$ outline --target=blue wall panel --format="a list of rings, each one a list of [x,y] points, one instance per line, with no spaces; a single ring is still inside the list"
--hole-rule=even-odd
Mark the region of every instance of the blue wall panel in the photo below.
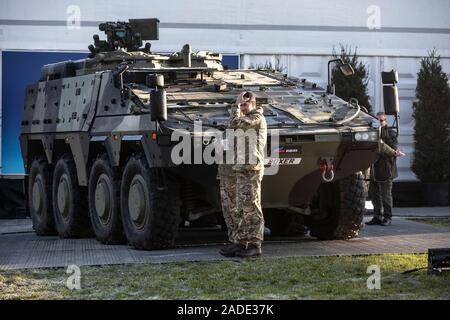
[[[239,63],[239,56],[237,55],[223,55],[223,59],[222,63],[224,67],[230,69],[228,70],[238,69],[240,68]]]
[[[37,82],[39,80],[41,67],[46,64],[67,60],[74,60],[86,58],[87,54],[73,53],[27,52],[20,52],[4,51],[2,57],[2,157],[2,174],[21,174],[24,172],[19,140],[20,129],[20,125],[25,96],[25,89],[27,85]]]
[[[2,123],[2,167],[1,174],[20,174],[24,173],[19,141],[20,125],[25,95],[25,89],[27,85],[37,82],[40,76],[40,70],[43,65],[68,60],[76,60],[86,58],[87,54],[79,53],[29,52],[20,52],[4,51],[2,61]],[[222,63],[230,69],[239,69],[239,56],[235,55],[225,55]]]

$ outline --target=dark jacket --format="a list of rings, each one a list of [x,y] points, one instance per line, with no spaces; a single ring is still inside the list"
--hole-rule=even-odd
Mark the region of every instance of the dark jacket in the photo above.
[[[383,181],[392,180],[398,177],[398,174],[396,162],[396,157],[391,155],[391,153],[380,153],[378,160],[374,163],[373,177],[375,181]],[[387,127],[382,127],[381,132],[381,140],[391,148],[396,151],[398,147],[398,142],[394,132]]]

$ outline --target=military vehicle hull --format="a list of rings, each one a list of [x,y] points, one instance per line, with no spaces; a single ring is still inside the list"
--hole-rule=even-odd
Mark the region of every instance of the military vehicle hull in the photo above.
[[[116,42],[101,43],[97,36],[90,60],[70,61],[43,67],[40,82],[27,87],[20,140],[26,174],[27,202],[36,232],[41,235],[58,234],[64,238],[95,236],[103,243],[127,243],[139,249],[157,249],[173,245],[179,226],[194,223],[205,217],[221,215],[217,163],[206,160],[202,155],[222,141],[232,105],[242,91],[256,92],[258,106],[263,107],[268,126],[267,166],[262,191],[262,207],[270,213],[275,209],[302,217],[314,236],[325,239],[347,239],[357,236],[363,214],[367,187],[362,173],[376,160],[379,146],[379,129],[373,126],[375,119],[354,101],[346,102],[305,79],[295,79],[271,70],[246,70],[224,71],[220,62],[222,56],[208,52],[194,53],[186,45],[181,52],[169,56],[151,54],[147,45],[142,51],[130,52],[116,48]],[[277,219],[283,225],[290,225],[280,215]],[[179,148],[182,143],[188,145],[180,156]],[[114,23],[105,27],[118,28]]]

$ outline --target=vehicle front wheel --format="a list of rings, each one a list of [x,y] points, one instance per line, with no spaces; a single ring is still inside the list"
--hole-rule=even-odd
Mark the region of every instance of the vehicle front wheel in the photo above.
[[[325,240],[330,240],[337,239],[344,240],[357,237],[361,226],[365,210],[365,203],[367,195],[367,189],[365,184],[364,177],[361,172],[357,173],[335,182],[331,183],[322,184],[312,205],[312,215],[306,217],[306,223],[312,236]]]
[[[122,176],[121,191],[121,210],[123,227],[127,238],[130,245],[138,249],[160,249],[173,246],[178,230],[178,226],[180,219],[180,213],[179,190],[178,185],[174,179],[166,172],[155,168],[149,168],[145,156],[139,154],[131,157],[128,161]]]

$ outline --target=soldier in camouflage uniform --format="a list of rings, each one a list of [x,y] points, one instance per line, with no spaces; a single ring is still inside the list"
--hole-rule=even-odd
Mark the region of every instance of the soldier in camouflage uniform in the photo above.
[[[221,180],[221,193],[224,216],[229,232],[229,239],[232,244],[223,249],[219,252],[225,256],[231,256],[248,257],[260,255],[264,234],[264,219],[261,204],[261,184],[264,174],[264,150],[267,139],[267,127],[262,108],[256,106],[256,98],[253,93],[249,92],[240,95],[232,109],[229,125],[229,129],[234,129],[237,142],[234,144],[235,160],[233,165],[225,164],[219,165],[219,176]],[[246,148],[241,151],[240,146]]]

